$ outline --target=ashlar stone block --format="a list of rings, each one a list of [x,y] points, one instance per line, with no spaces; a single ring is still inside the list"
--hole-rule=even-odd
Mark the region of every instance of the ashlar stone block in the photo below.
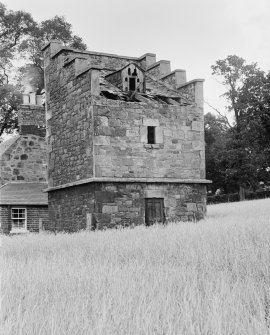
[[[106,136],[96,136],[95,139],[95,145],[110,145],[110,137]]]
[[[153,126],[157,127],[161,124],[159,124],[159,120],[158,119],[144,118],[143,119],[143,125],[146,126]]]
[[[117,213],[118,211],[118,206],[110,205],[104,205],[102,208],[102,213],[108,214]]]
[[[156,127],[156,143],[158,144],[162,144],[163,142],[163,129],[160,127]]]

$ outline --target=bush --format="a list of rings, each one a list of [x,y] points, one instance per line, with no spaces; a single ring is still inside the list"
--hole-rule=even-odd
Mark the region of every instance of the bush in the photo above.
[[[207,196],[207,204],[214,204],[230,202],[235,202],[240,201],[240,198],[238,193],[232,193],[230,194],[226,194],[210,196]],[[269,198],[270,196],[270,190],[257,190],[259,191],[251,192],[247,192],[246,196],[246,200],[251,200]]]

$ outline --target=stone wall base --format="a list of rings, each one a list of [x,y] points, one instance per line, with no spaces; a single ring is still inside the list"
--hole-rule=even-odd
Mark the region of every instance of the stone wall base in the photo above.
[[[145,198],[160,198],[164,199],[164,212],[166,222],[175,221],[196,221],[204,218],[206,211],[206,185],[202,184],[189,184],[147,183],[128,183],[96,182],[47,192],[49,196],[49,223],[46,229],[57,231],[65,231],[74,232],[83,229],[87,229],[91,230],[98,229],[111,228],[119,226],[131,226],[145,224]]]

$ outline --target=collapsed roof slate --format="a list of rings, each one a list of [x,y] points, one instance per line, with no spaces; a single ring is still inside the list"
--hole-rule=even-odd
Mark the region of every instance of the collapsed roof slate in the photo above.
[[[120,100],[125,100],[129,101],[132,99],[139,101],[147,102],[148,100],[153,101],[157,101],[161,103],[173,105],[185,105],[193,103],[190,101],[179,92],[174,89],[167,84],[166,84],[161,80],[159,80],[150,75],[145,71],[146,88],[146,92],[142,93],[136,92],[132,94],[129,92],[125,92],[121,90],[106,79],[107,76],[114,73],[122,70],[122,68],[115,71],[105,69],[100,71],[100,88],[102,95],[106,96],[107,91],[109,95],[113,95],[115,99]],[[127,64],[124,68],[128,66]]]

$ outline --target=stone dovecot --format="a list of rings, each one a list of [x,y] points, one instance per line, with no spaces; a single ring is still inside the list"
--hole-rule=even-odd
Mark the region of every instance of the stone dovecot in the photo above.
[[[203,79],[198,79],[186,82],[186,74],[184,70],[171,71],[169,61],[162,60],[157,62],[155,54],[146,54],[138,58],[86,51],[81,51],[63,46],[57,41],[52,41],[44,47],[48,154],[48,167],[49,229],[75,231],[82,229],[101,229],[107,227],[124,226],[144,224],[149,225],[153,223],[173,220],[192,221],[203,218],[206,212],[206,186],[208,182],[205,178],[203,95]]]

